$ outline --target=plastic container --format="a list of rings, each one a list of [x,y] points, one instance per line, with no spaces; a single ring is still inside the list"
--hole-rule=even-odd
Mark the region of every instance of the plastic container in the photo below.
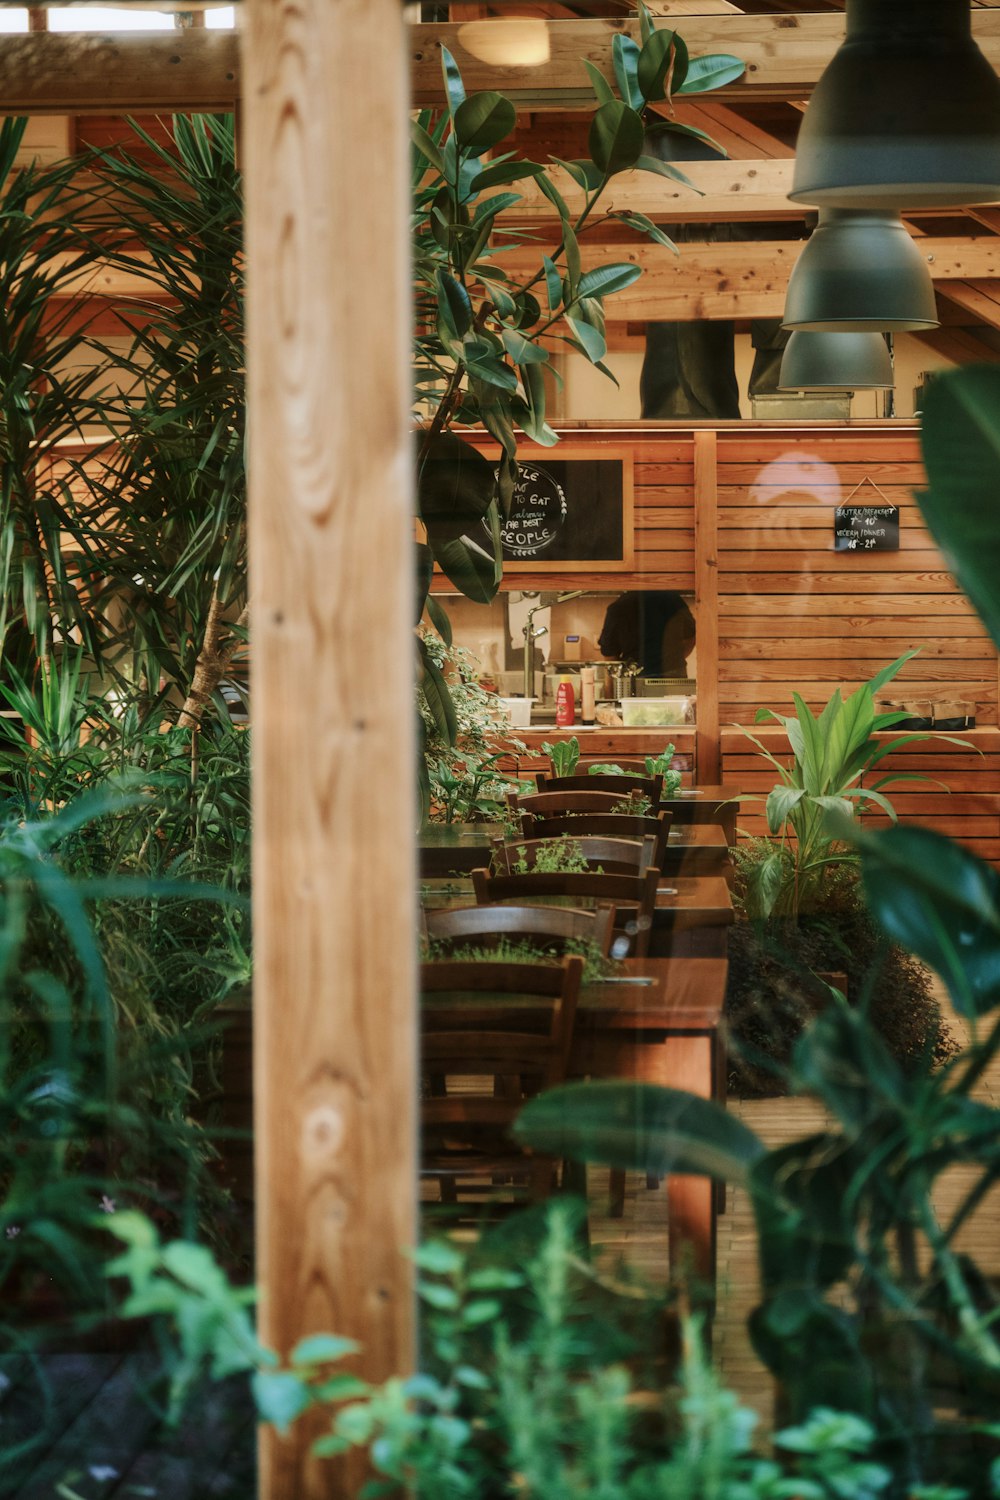
[[[522,697],[501,697],[499,701],[513,728],[529,728],[531,723],[531,710],[534,699]]]
[[[625,727],[676,726],[689,722],[691,715],[691,700],[686,697],[626,697],[621,699],[622,718]]]

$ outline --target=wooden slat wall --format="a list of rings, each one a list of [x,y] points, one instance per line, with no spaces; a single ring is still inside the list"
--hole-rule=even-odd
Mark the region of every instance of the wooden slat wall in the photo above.
[[[995,723],[997,706],[996,654],[968,602],[962,597],[923,525],[913,495],[924,479],[916,434],[894,437],[843,434],[721,436],[719,448],[719,568],[720,624],[719,685],[722,721],[750,721],[757,706],[792,709],[791,692],[797,689],[811,705],[824,703],[838,684],[855,684],[910,647],[921,645],[921,656],[907,665],[889,692],[905,701],[962,699],[973,705],[980,722]],[[832,510],[858,487],[854,502],[900,507],[900,551],[834,553]]]
[[[924,481],[917,428],[913,425],[794,427],[747,423],[721,425],[717,431],[717,547],[701,523],[698,552],[695,545],[695,440],[706,424],[695,429],[564,426],[561,435],[575,447],[630,449],[635,459],[635,567],[611,573],[568,568],[563,574],[507,572],[505,587],[675,588],[702,594],[701,609],[716,612],[719,649],[699,621],[698,669],[700,698],[718,691],[720,781],[763,793],[775,782],[773,773],[732,725],[751,725],[758,706],[791,713],[793,690],[817,708],[839,687],[847,692],[913,645],[922,647],[885,694],[906,703],[965,701],[982,727],[971,734],[976,750],[941,744],[905,756],[907,768],[923,769],[952,789],[905,784],[893,799],[904,819],[917,819],[963,840],[985,857],[1000,861],[1000,735],[997,731],[998,663],[995,649],[924,528],[913,496]],[[900,550],[889,552],[833,552],[833,507],[851,497],[854,503],[892,503],[900,509]],[[739,822],[749,831],[763,832],[762,807],[747,803]],[[708,565],[717,557],[717,606],[705,586]],[[545,453],[524,445],[544,466]],[[699,587],[696,556],[704,557]]]

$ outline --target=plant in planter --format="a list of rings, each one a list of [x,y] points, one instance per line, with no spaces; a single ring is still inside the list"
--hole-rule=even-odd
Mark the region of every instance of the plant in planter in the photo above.
[[[747,921],[733,927],[725,1016],[732,1044],[734,1088],[747,1093],[779,1090],[802,1026],[828,1002],[828,988],[816,973],[844,973],[850,994],[858,993],[862,979],[871,975],[871,1019],[904,1067],[918,1065],[926,1052],[942,1061],[951,1050],[927,970],[898,947],[885,942],[865,912],[858,882],[858,859],[852,844],[832,831],[831,813],[850,820],[870,805],[895,818],[895,812],[883,789],[896,782],[925,778],[913,773],[888,772],[870,780],[871,773],[901,746],[926,737],[909,733],[885,737],[906,715],[876,712],[876,696],[915,653],[911,650],[845,698],[837,691],[817,716],[795,693],[796,715],[786,716],[759,709],[755,721],[776,721],[788,737],[793,759],[786,765],[754,734],[744,731],[782,778],[767,797],[766,812],[771,839],[748,840],[735,849],[737,905]]]
[[[503,773],[502,764],[511,751],[524,750],[523,743],[505,734],[496,695],[481,688],[476,680],[476,662],[469,650],[453,645],[449,629],[446,637],[424,630],[419,637],[428,668],[417,687],[418,717],[426,776],[424,814],[434,821],[501,821],[506,814],[505,793],[519,784]],[[440,731],[441,718],[447,720],[447,732]]]

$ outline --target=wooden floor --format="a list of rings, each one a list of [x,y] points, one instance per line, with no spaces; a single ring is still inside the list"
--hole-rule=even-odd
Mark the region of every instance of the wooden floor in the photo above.
[[[245,1388],[217,1387],[195,1404],[178,1433],[166,1428],[148,1389],[149,1355],[113,1353],[51,1356],[40,1373],[23,1360],[7,1363],[0,1372],[0,1497],[34,1500],[252,1500],[255,1490],[255,1442],[252,1412]],[[730,1189],[719,1225],[718,1305],[713,1334],[713,1354],[726,1382],[761,1415],[764,1429],[773,1419],[773,1389],[769,1375],[753,1353],[746,1331],[746,1316],[758,1299],[755,1234],[749,1202],[744,1191]],[[592,1240],[611,1264],[622,1258],[656,1287],[668,1281],[665,1193],[648,1190],[643,1178],[629,1174],[623,1218],[607,1217],[607,1172],[588,1173]],[[825,1122],[821,1109],[810,1099],[733,1100],[729,1106],[770,1145],[812,1132]],[[987,1272],[1000,1276],[1000,1186],[969,1224],[963,1243]],[[984,1077],[978,1095],[1000,1108],[1000,1063]],[[940,1188],[942,1209],[961,1191],[962,1173],[958,1172]],[[47,1383],[47,1397],[40,1399],[39,1374]],[[19,1447],[34,1438],[32,1451],[18,1455]]]

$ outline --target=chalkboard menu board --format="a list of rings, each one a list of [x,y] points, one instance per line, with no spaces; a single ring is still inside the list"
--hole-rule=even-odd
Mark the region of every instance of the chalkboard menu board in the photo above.
[[[854,505],[846,504],[835,508],[834,533],[836,551],[899,550],[899,509],[893,505]]]
[[[619,568],[633,559],[631,455],[608,455],[604,449],[600,458],[570,456],[561,443],[556,458],[546,450],[536,461],[522,450],[518,453],[519,477],[510,512],[501,525],[505,569],[535,571],[562,568],[569,562],[584,562],[596,570]]]

